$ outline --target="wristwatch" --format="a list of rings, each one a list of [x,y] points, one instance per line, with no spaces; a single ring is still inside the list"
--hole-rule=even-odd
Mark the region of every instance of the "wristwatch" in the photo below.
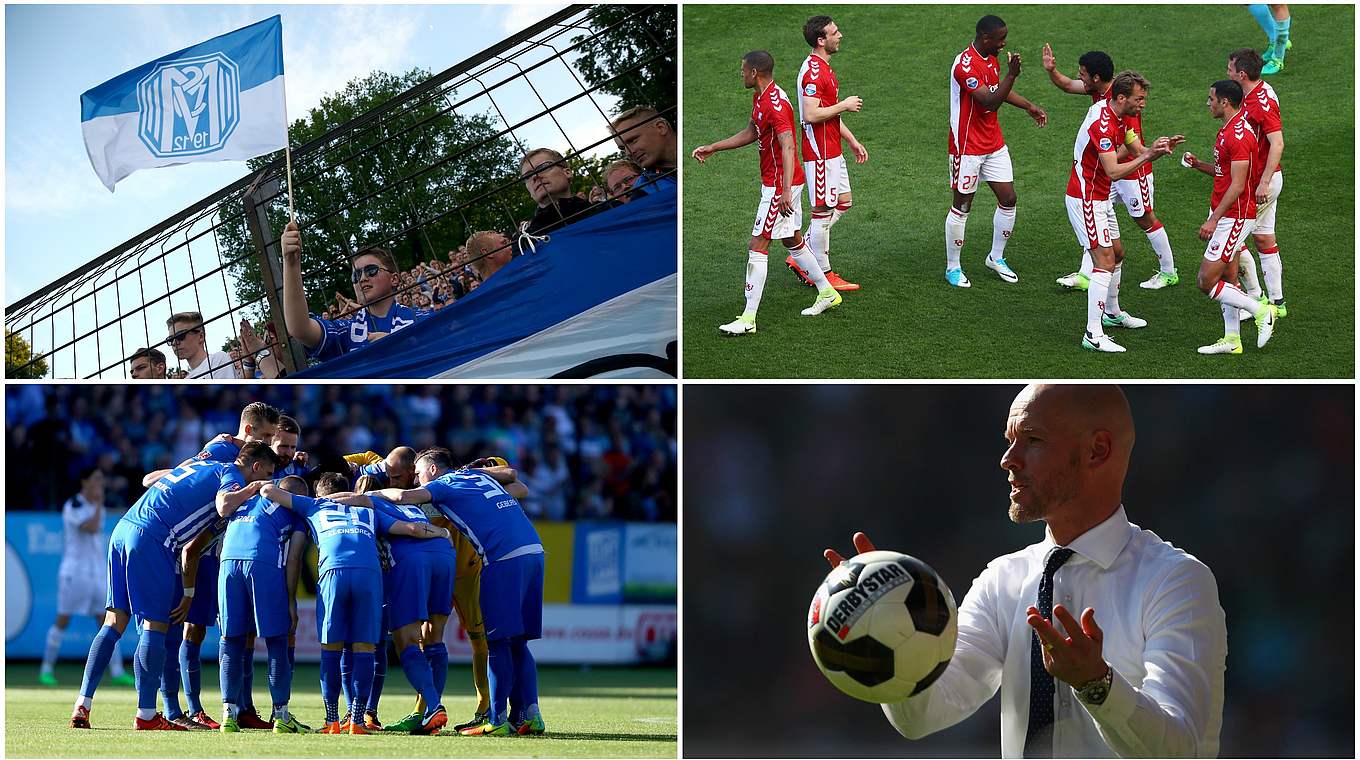
[[[1113,673],[1112,666],[1107,665],[1107,669],[1104,675],[1079,687],[1074,689],[1079,700],[1088,705],[1097,706],[1103,704],[1109,694],[1112,685]]]

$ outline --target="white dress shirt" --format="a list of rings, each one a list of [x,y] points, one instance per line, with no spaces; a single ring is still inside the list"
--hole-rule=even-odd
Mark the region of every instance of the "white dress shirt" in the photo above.
[[[1107,699],[1099,706],[1085,706],[1066,683],[1056,682],[1053,757],[1215,757],[1219,749],[1227,642],[1225,619],[1213,573],[1194,557],[1129,522],[1122,506],[1109,518],[1067,545],[1076,553],[1055,573],[1053,601],[1064,605],[1076,618],[1090,606],[1104,635],[1103,658],[1113,667],[1113,683]],[[882,707],[890,722],[905,737],[915,739],[959,723],[1000,690],[1002,756],[1022,758],[1029,718],[1031,628],[1026,622],[1027,608],[1035,604],[1047,552],[1056,544],[1048,530],[1044,541],[992,561],[975,581],[958,608],[958,639],[952,660],[941,677],[920,695]]]

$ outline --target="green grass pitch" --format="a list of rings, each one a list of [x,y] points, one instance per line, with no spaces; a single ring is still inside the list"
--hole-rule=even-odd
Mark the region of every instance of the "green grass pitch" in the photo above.
[[[540,667],[540,698],[548,732],[541,737],[463,737],[447,732],[435,737],[386,734],[365,736],[277,735],[265,730],[228,735],[206,731],[178,732],[138,732],[131,729],[136,703],[135,690],[104,684],[96,694],[90,731],[69,729],[68,720],[84,666],[70,662],[56,670],[62,686],[50,688],[37,685],[37,665],[26,663],[7,666],[5,752],[8,757],[425,757],[675,757],[677,753],[676,670],[648,669]],[[317,666],[300,666],[294,678],[291,707],[296,716],[316,729],[323,719]],[[469,667],[450,667],[445,703],[454,724],[470,719],[475,706]],[[381,719],[395,721],[410,712],[415,697],[398,666],[389,670],[382,701]],[[203,696],[210,715],[220,719],[217,667],[203,664]],[[266,671],[257,666],[254,692],[258,704],[268,704]]]
[[[1182,282],[1159,292],[1137,287],[1157,267],[1149,242],[1121,207],[1117,214],[1126,252],[1120,306],[1150,322],[1142,331],[1110,331],[1129,353],[1104,356],[1081,350],[1086,294],[1064,291],[1053,280],[1076,269],[1081,257],[1063,203],[1075,135],[1090,100],[1058,91],[1041,66],[1041,46],[1052,43],[1062,72],[1075,78],[1081,52],[1105,49],[1118,69],[1135,68],[1152,82],[1143,122],[1147,135],[1186,134],[1185,150],[1209,157],[1218,127],[1204,105],[1209,84],[1226,76],[1226,53],[1241,46],[1264,47],[1264,34],[1241,5],[1076,6],[688,5],[683,10],[684,103],[681,122],[684,171],[684,376],[754,378],[951,377],[976,378],[1325,378],[1354,376],[1354,97],[1335,82],[1350,81],[1354,65],[1353,6],[1292,5],[1292,47],[1283,73],[1266,78],[1278,91],[1284,116],[1285,182],[1277,224],[1289,313],[1264,351],[1255,349],[1256,327],[1243,326],[1244,356],[1199,356],[1194,349],[1222,335],[1220,308],[1195,288],[1195,276],[1206,245],[1195,234],[1208,212],[1211,178],[1179,167],[1176,156],[1156,161],[1156,210],[1170,236]],[[845,294],[845,304],[815,319],[798,315],[815,297],[783,265],[783,248],[775,241],[756,334],[726,337],[716,329],[742,311],[746,246],[759,194],[756,146],[718,154],[703,166],[688,157],[692,148],[733,135],[747,124],[753,94],[740,86],[739,57],[752,49],[768,49],[776,58],[775,81],[796,99],[796,72],[808,52],[800,27],[814,12],[831,14],[843,32],[841,51],[831,59],[841,84],[840,96],[861,95],[865,109],[844,118],[870,152],[867,165],[849,164],[854,207],[833,229],[831,255],[836,271],[865,289]],[[982,265],[990,246],[995,198],[984,186],[974,200],[961,262],[974,287],[954,290],[944,282],[944,221],[951,200],[947,174],[948,70],[953,58],[972,41],[976,20],[987,12],[1000,14],[1009,28],[1008,50],[1025,56],[1015,91],[1046,108],[1050,122],[1041,130],[1022,110],[1003,105],[999,118],[1014,162],[1019,216],[1005,255],[1021,279],[1008,285]],[[811,211],[803,195],[804,228]]]

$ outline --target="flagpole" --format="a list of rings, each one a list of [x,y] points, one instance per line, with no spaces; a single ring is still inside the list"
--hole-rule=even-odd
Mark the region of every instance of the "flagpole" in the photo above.
[[[287,182],[287,187],[289,211],[289,218],[291,222],[295,222],[293,191],[293,183],[291,167],[291,150],[286,142],[285,147]]]

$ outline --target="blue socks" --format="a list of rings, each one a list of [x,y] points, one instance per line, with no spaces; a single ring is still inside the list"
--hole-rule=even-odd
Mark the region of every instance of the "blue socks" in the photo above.
[[[79,694],[87,698],[92,698],[112,657],[121,635],[117,630],[107,625],[103,625],[93,639],[88,656],[83,680]],[[134,673],[137,666],[134,661]]]
[[[506,639],[489,640],[488,672],[491,695],[490,713],[488,720],[495,725],[508,721],[507,704],[514,681],[514,664],[510,641]]]
[[[323,649],[321,655],[321,672],[320,677],[323,700],[326,714],[325,720],[327,724],[338,722],[338,701],[340,693],[341,679],[341,651]]]
[[[242,676],[241,670],[244,664],[245,636],[223,637],[220,661],[220,678],[223,704],[238,705],[238,715],[241,702]]]
[[[363,706],[367,705],[373,684],[375,652],[361,652],[355,651],[353,655],[353,667],[354,689],[353,696],[357,707],[351,719],[357,723],[364,723]]]
[[[400,662],[409,682],[424,698],[426,706],[425,713],[426,717],[432,714],[442,699],[440,692],[436,689],[427,657],[418,645],[411,644],[400,652]]]
[[[189,715],[196,715],[204,710],[201,701],[201,644],[185,639],[179,649],[179,665],[183,682]]]
[[[166,652],[165,645],[166,633],[144,629],[140,633],[134,660],[134,671],[137,691],[139,711],[155,712],[157,701],[157,692],[163,672]]]
[[[371,692],[366,704],[366,712],[376,716],[387,669],[387,642],[385,638],[377,644],[374,654],[374,672]]]
[[[165,635],[165,648],[166,652],[161,680],[161,693],[164,704],[164,711],[167,718],[172,720],[183,715],[183,711],[180,706],[179,695],[181,687],[181,675],[179,657],[183,632],[183,626],[173,626]]]
[[[240,706],[243,711],[250,711],[254,709],[253,698],[253,682],[255,650],[254,646],[243,646],[243,660],[241,672],[241,683]]]
[[[444,692],[448,671],[448,654],[446,644],[442,641],[425,647],[424,652],[431,669],[434,688],[441,696]]]
[[[1291,19],[1287,18],[1282,21],[1275,21],[1275,34],[1274,38],[1275,48],[1274,53],[1277,58],[1284,59],[1286,52],[1286,48],[1289,38],[1290,23]]]
[[[341,650],[339,662],[340,672],[340,687],[345,699],[347,709],[352,715],[355,705],[355,689],[353,677],[353,659],[354,653],[351,647],[347,645]]]
[[[272,702],[276,709],[288,703],[290,699],[291,685],[291,670],[287,661],[287,635],[266,638],[266,642],[268,654],[268,679]]]
[[[514,667],[514,684],[511,701],[516,713],[511,716],[512,721],[524,720],[524,708],[538,703],[536,663],[528,647],[528,639],[514,638],[510,644]]]
[[[1270,44],[1273,44],[1276,38],[1276,23],[1270,10],[1267,4],[1250,4],[1247,9],[1260,26],[1265,34]]]

